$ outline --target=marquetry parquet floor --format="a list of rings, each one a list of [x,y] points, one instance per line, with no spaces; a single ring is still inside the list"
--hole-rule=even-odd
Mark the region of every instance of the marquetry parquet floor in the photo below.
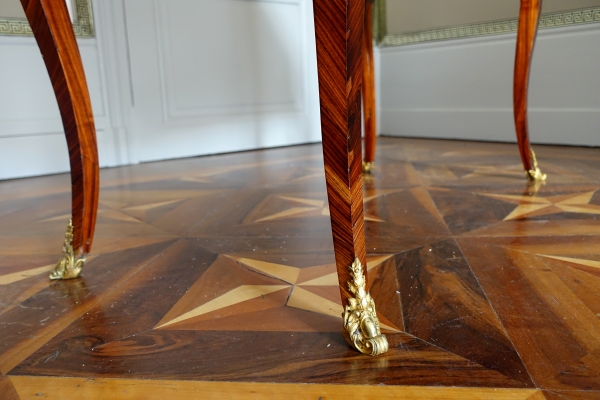
[[[596,149],[535,146],[548,182],[536,188],[526,184],[515,145],[427,140],[380,138],[375,174],[365,180],[365,210],[370,288],[391,347],[386,355],[373,359],[350,350],[340,334],[341,318],[320,144],[155,163],[103,170],[99,217],[93,251],[80,280],[49,282],[46,275],[59,257],[70,206],[69,177],[64,175],[0,182],[0,398],[9,400],[33,398],[236,398],[317,398],[600,399],[600,151]]]

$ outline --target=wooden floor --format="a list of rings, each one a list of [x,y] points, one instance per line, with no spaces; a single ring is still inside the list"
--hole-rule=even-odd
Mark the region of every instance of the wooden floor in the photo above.
[[[458,399],[599,399],[600,391],[600,150],[535,146],[547,183],[537,188],[526,185],[516,145],[381,138],[374,175],[365,181],[365,213],[370,286],[391,351],[375,359],[350,350],[340,334],[341,319],[320,145],[313,145],[173,161],[103,170],[97,231],[92,254],[80,280],[49,282],[47,274],[59,257],[70,208],[69,177],[65,175],[0,182],[0,399],[105,399],[237,398],[276,398],[345,399],[349,398]]]

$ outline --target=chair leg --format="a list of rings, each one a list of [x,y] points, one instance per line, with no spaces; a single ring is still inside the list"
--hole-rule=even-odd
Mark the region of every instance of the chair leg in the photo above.
[[[542,181],[546,179],[546,175],[541,172],[537,165],[535,154],[531,148],[529,140],[528,129],[527,109],[528,89],[531,61],[537,32],[542,0],[521,0],[515,61],[514,80],[513,101],[515,125],[519,149],[524,168],[528,179],[532,181]]]
[[[65,279],[78,277],[86,255],[90,251],[94,232],[98,204],[99,186],[99,176],[98,155],[93,114],[82,62],[66,6],[65,1],[43,0],[21,0],[21,2],[41,52],[52,83],[62,119],[69,151],[72,189],[72,218],[67,229],[62,258],[50,277],[54,279]]]
[[[375,0],[365,0],[365,6],[363,44],[363,73],[362,98],[364,113],[364,146],[365,152],[363,164],[363,172],[368,173],[372,172],[375,159],[376,135],[376,111],[375,88],[375,77],[373,53],[372,22],[373,4]]]
[[[388,345],[386,338],[381,334],[373,300],[366,291],[366,251],[365,247],[361,161],[361,106],[360,89],[362,62],[361,47],[363,24],[364,0],[314,0],[314,10],[324,161],[335,256],[344,314],[344,326],[342,332],[349,344],[364,353],[376,355],[387,351]]]

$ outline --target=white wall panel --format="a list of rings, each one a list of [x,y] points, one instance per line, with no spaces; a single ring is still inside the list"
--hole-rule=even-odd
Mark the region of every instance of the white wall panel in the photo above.
[[[144,161],[311,142],[320,140],[312,7],[309,0],[254,1],[248,0],[153,0],[125,0],[134,101],[132,112],[132,130],[136,137],[139,159]]]
[[[168,1],[161,4],[158,32],[160,39],[162,57],[160,58],[161,78],[166,87],[166,94],[163,98],[168,118],[221,114],[231,114],[252,112],[295,111],[302,107],[302,79],[301,46],[302,28],[299,2],[214,1],[181,3]],[[223,37],[215,41],[215,34]]]
[[[512,84],[516,35],[507,35],[439,42],[379,49],[380,64],[380,132],[388,135],[480,140],[515,141],[512,108]],[[600,41],[600,24],[540,31],[536,45],[530,81],[530,134],[532,142],[600,146],[600,82],[597,71],[600,64],[600,52],[596,44]]]
[[[37,45],[32,37],[20,37],[0,36],[0,58],[4,61],[0,77],[0,179],[64,172],[69,170],[67,147],[59,112],[50,81]],[[106,102],[99,54],[96,39],[79,39],[79,44],[87,79],[99,137],[99,146],[105,148],[101,153],[101,165],[111,165],[114,151],[109,143],[112,139],[107,137],[107,127]]]
[[[13,38],[0,36],[0,50],[3,56],[10,62],[5,63],[0,76],[0,86],[4,95],[0,96],[0,137],[35,134],[62,131],[60,116],[50,81],[39,50],[32,38]],[[101,88],[101,82],[98,64],[98,55],[94,44],[90,45],[83,42],[80,46],[80,51],[85,64],[86,74],[95,116],[101,123],[105,115],[103,94]]]
[[[163,159],[320,141],[316,61],[311,0],[93,0],[96,39],[78,39],[90,90],[96,122],[101,167]],[[0,37],[0,58],[4,62],[0,77],[0,179],[69,171],[67,151],[58,109],[41,56],[33,37]]]
[[[0,137],[13,136],[38,132],[42,133],[51,130],[58,131],[62,130],[58,109],[51,85],[38,48],[33,39],[29,40],[0,37],[0,51],[2,52],[3,66],[0,76],[0,86],[2,93],[0,97]]]

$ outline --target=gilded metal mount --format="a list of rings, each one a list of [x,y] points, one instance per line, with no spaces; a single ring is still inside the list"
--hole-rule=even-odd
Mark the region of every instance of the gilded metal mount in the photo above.
[[[528,180],[534,182],[538,182],[545,181],[547,177],[547,175],[542,173],[538,166],[537,160],[536,157],[535,153],[531,148],[531,153],[533,164],[533,169],[526,171],[526,176]]]
[[[362,169],[363,173],[368,174],[372,173],[374,168],[374,162],[369,162],[363,161],[362,165]]]
[[[48,278],[53,280],[64,279],[71,279],[79,277],[80,274],[85,262],[85,256],[83,255],[76,256],[72,245],[73,237],[73,227],[72,220],[70,219],[66,230],[64,243],[63,246],[63,255]]]
[[[381,334],[379,321],[376,312],[374,301],[366,289],[366,282],[361,263],[357,257],[349,268],[352,279],[348,283],[349,290],[355,297],[348,299],[349,304],[346,306],[342,315],[344,323],[342,333],[348,343],[362,353],[374,356],[385,353],[388,349],[388,342],[385,336]]]

